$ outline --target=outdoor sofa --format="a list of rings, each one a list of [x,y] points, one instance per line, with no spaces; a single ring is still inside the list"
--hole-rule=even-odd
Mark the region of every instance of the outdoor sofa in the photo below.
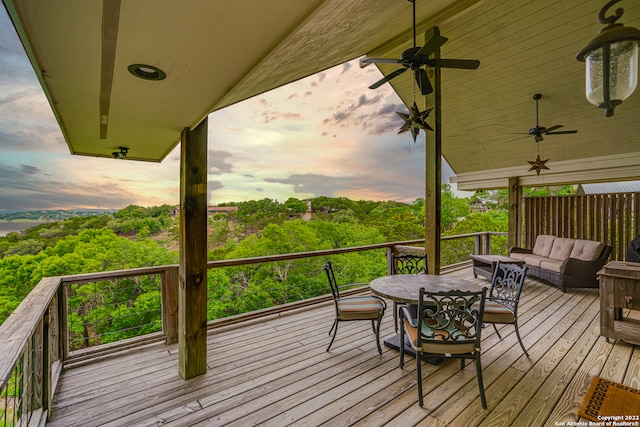
[[[509,248],[509,257],[524,261],[528,268],[527,274],[544,280],[559,286],[564,293],[569,288],[598,288],[599,284],[597,276],[597,272],[606,264],[613,248],[598,241],[556,237],[552,235],[537,235],[533,249],[528,249],[517,247]]]

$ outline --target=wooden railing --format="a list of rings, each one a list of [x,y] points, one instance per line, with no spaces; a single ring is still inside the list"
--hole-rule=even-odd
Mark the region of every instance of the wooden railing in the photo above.
[[[611,260],[623,260],[629,244],[640,232],[640,193],[614,193],[608,194],[558,196],[538,197],[528,197],[524,199],[524,246],[532,249],[537,235],[544,234],[549,234],[561,237],[600,241],[613,247]]]
[[[0,327],[0,426],[43,425],[50,410],[54,391],[64,363],[81,363],[115,352],[153,342],[163,341],[170,343],[177,341],[178,277],[178,265],[169,265],[134,269],[44,278],[39,283]],[[157,274],[161,277],[162,299],[162,331],[74,352],[69,351],[68,289],[71,285]],[[384,249],[388,253],[400,250],[411,250],[411,246],[423,244],[424,239],[317,251],[228,260],[212,261],[208,263],[208,269],[350,253]],[[209,328],[219,327],[252,318],[295,309],[308,305],[330,300],[330,295],[310,299],[254,312],[211,321]],[[459,239],[474,239],[475,253],[490,253],[492,235],[507,235],[499,232],[482,232],[462,235],[441,237],[445,241]],[[469,265],[466,261],[448,268]]]

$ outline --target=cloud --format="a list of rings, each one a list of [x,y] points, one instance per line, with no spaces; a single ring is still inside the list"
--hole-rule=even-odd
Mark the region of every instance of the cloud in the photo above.
[[[335,177],[317,174],[295,174],[283,179],[273,178],[265,178],[266,182],[291,185],[293,189],[294,193],[310,193],[316,196],[333,196],[335,192],[349,188],[349,184],[350,180],[347,178]]]
[[[209,192],[215,190],[219,189],[224,188],[224,185],[219,181],[210,181],[212,180],[208,181],[207,187]]]
[[[283,120],[287,121],[298,120],[302,120],[302,117],[300,113],[287,112],[269,111],[265,111],[261,113],[261,114],[264,119],[264,123],[269,123],[276,120]]]
[[[394,111],[407,111],[403,104],[395,102],[387,103],[376,109],[375,108],[383,101],[384,95],[380,94],[370,97],[363,94],[358,97],[357,102],[352,103],[348,106],[336,112],[330,117],[323,120],[323,124],[327,126],[336,126],[344,128],[350,128],[357,127],[369,135],[381,135],[393,131],[402,125],[402,121]]]
[[[12,103],[14,102],[30,96],[37,95],[41,92],[37,87],[28,87],[23,89],[16,92],[8,93],[4,96],[0,96],[0,105]]]
[[[377,103],[382,99],[383,95],[377,95],[372,98],[367,99],[366,95],[362,94],[358,99],[358,102],[356,107],[354,108],[357,108],[368,105],[372,105]]]
[[[68,151],[61,132],[45,97],[35,81],[23,85],[14,81],[10,87],[0,84],[0,109],[0,147],[6,151]]]
[[[362,118],[367,116],[369,114],[361,115],[355,115],[355,113],[363,107],[374,105],[382,99],[382,95],[378,95],[372,98],[368,98],[363,94],[358,97],[357,102],[353,102],[346,107],[339,110],[330,117],[323,120],[324,125],[330,125],[347,126],[356,125],[362,122]],[[357,119],[353,122],[348,121],[355,116]]]
[[[65,180],[63,177],[45,173],[39,168],[31,165],[22,165],[17,168],[0,163],[0,186],[3,190],[0,194],[0,205],[9,209],[27,210],[44,209],[99,208],[121,208],[134,203],[139,199],[138,195],[129,192],[127,188],[118,183],[106,182],[99,181],[78,183]]]
[[[366,86],[380,78],[380,72],[372,66],[361,70],[354,60],[213,113],[209,117],[209,150],[207,154],[208,196],[215,203],[256,199],[267,197],[284,201],[289,197],[338,196],[371,200],[413,200],[424,195],[424,145],[396,135],[402,121],[394,112],[407,110],[388,84],[373,91]],[[121,208],[131,204],[147,206],[179,203],[180,187],[180,146],[176,147],[163,163],[154,164],[70,155],[61,132],[4,9],[0,8],[0,186],[0,206],[5,209],[104,208]]]
[[[220,175],[224,173],[232,173],[233,169],[231,164],[226,162],[226,159],[233,156],[229,153],[224,151],[210,150],[208,152],[208,173],[214,175]]]
[[[26,174],[31,175],[40,173],[41,171],[38,167],[27,165],[20,165],[20,169]]]

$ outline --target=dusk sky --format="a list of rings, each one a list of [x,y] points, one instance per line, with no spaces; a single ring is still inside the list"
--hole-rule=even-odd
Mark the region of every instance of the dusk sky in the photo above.
[[[355,60],[214,113],[209,116],[208,199],[210,204],[268,198],[285,202],[290,196],[301,199],[320,196],[345,197],[356,200],[392,200],[408,202],[424,196],[425,164],[424,132],[414,144],[409,133],[396,134],[403,122],[395,112],[408,112],[406,108],[387,84],[373,91],[367,87],[382,76],[375,67],[359,68]],[[71,155],[39,83],[4,8],[0,8],[0,210],[59,209],[87,208],[118,209],[134,204],[148,206],[179,204],[179,145],[161,164]],[[444,182],[448,182],[451,169],[443,163]]]

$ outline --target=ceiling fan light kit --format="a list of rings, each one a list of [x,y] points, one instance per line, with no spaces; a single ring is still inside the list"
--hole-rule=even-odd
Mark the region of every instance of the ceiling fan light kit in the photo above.
[[[586,63],[586,97],[589,102],[605,110],[605,116],[610,117],[614,115],[614,108],[619,105],[636,90],[638,78],[638,42],[640,38],[640,30],[632,27],[626,27],[621,23],[615,23],[623,14],[624,8],[617,8],[614,15],[605,18],[606,11],[621,0],[611,0],[605,4],[598,14],[598,21],[606,26],[576,55],[577,60]]]

